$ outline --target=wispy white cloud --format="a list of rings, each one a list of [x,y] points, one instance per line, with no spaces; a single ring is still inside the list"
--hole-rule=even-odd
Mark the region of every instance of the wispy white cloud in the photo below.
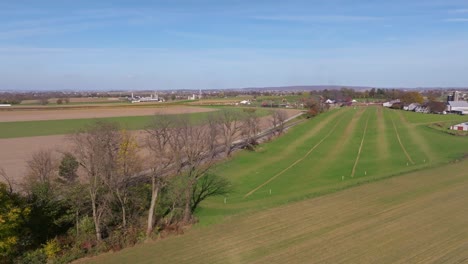
[[[47,34],[53,34],[69,32],[75,32],[89,29],[117,24],[141,25],[147,23],[154,23],[155,19],[151,14],[151,10],[131,9],[90,9],[74,11],[66,15],[53,13],[47,13],[40,18],[32,19],[9,19],[0,24],[0,39],[8,39],[21,38]]]
[[[468,13],[468,8],[463,8],[459,9],[456,9],[451,11],[451,13]]]
[[[468,18],[450,18],[448,19],[443,20],[446,22],[468,22]]]
[[[252,17],[253,19],[260,20],[278,21],[287,22],[358,22],[371,21],[382,20],[382,17],[370,16],[359,16],[337,15],[304,16],[286,15],[269,15],[265,16],[256,16]]]

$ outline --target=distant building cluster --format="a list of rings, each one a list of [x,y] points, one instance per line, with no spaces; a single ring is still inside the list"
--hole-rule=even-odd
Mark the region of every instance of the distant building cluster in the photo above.
[[[393,108],[397,108],[409,111],[412,111],[422,113],[428,113],[445,114],[450,113],[464,115],[468,115],[468,102],[463,100],[465,95],[457,91],[455,91],[447,96],[447,101],[445,102],[429,101],[425,103],[421,103],[413,102],[407,105],[402,105],[402,103],[399,99],[393,100],[383,103],[383,107]]]
[[[131,97],[126,98],[132,103],[149,102],[162,102],[166,101],[162,98],[159,98],[158,94],[157,93],[151,94],[152,95],[146,97],[144,96],[134,96],[134,95],[132,92]]]

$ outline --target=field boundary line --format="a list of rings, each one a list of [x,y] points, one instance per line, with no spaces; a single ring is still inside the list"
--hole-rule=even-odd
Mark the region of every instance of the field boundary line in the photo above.
[[[413,160],[411,158],[409,154],[406,150],[400,138],[400,136],[396,127],[393,117],[390,117],[391,120],[393,125],[394,129],[395,132],[400,145],[408,160],[413,164],[415,164]]]
[[[365,137],[368,126],[368,122],[370,117],[368,113],[367,121],[366,119],[366,124],[364,130],[361,142],[360,147],[359,147],[357,156],[352,170],[351,177],[354,177],[356,168],[359,161],[360,156],[362,149]]]
[[[246,198],[251,195],[259,189],[261,188],[275,179],[296,165],[310,155],[312,152],[314,150],[326,139],[333,133],[343,117],[344,116],[341,116],[330,131],[327,134],[324,138],[323,138],[308,151],[304,156],[297,160],[289,166],[278,173],[276,174],[265,182],[246,194],[245,194],[243,198]]]

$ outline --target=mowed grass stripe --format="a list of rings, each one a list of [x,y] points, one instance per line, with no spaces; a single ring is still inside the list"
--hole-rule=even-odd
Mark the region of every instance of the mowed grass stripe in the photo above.
[[[346,126],[336,131],[333,136],[328,139],[321,147],[322,152],[318,153],[317,157],[310,157],[308,165],[296,169],[295,173],[300,175],[302,171],[306,175],[313,175],[313,177],[303,179],[303,184],[296,182],[297,188],[293,191],[300,193],[303,186],[307,186],[310,191],[320,191],[336,184],[347,180],[353,165],[355,156],[359,146],[362,133],[361,130],[365,123],[364,116],[368,114],[368,107],[360,107],[356,109],[350,108],[348,111],[354,114],[346,120]]]
[[[354,177],[349,178],[362,138],[362,130],[367,122],[365,118],[360,119],[356,128],[351,132],[343,133],[353,118],[356,110],[352,108],[344,108],[339,112],[344,115],[338,126],[332,134],[304,160],[273,181],[264,186],[246,199],[243,196],[303,156],[328,133],[334,123],[330,123],[305,141],[292,152],[287,151],[289,146],[318,124],[313,122],[325,120],[314,119],[298,126],[277,140],[268,143],[265,148],[257,152],[244,152],[219,167],[216,172],[232,181],[234,191],[227,196],[226,205],[223,197],[216,197],[209,199],[203,203],[196,213],[202,226],[222,221],[225,217],[235,214],[252,212],[259,208],[269,208],[279,205],[340,190],[360,183],[400,174],[409,170],[415,170],[449,161],[459,157],[465,152],[468,138],[460,137],[453,137],[441,132],[421,126],[418,132],[425,138],[430,138],[434,149],[440,149],[440,157],[436,163],[423,163],[423,158],[414,166],[408,166],[408,160],[402,151],[392,124],[392,110],[382,109],[380,112],[369,106],[365,112],[370,114],[366,135]],[[402,127],[400,137],[406,149],[417,157],[424,156],[416,144],[407,141],[411,139],[408,132]],[[378,149],[382,142],[379,138],[385,138],[386,154],[382,156]],[[274,158],[274,163],[266,162],[264,167],[256,167],[257,163]],[[345,181],[340,180],[342,175],[346,176]],[[250,170],[251,166],[255,166],[255,170]]]
[[[394,119],[395,118],[391,117],[390,118],[392,122],[395,133],[399,143],[402,150],[406,156],[409,162],[412,162],[410,163],[414,164],[414,162],[409,154],[406,149],[401,140],[400,135],[394,121]]]
[[[358,164],[361,153],[363,147],[366,134],[368,126],[370,116],[369,114],[366,120],[366,123],[363,131],[361,143],[359,148],[357,154],[354,165],[353,166],[350,177],[352,178],[354,177],[357,165]]]
[[[376,115],[377,125],[377,134],[378,142],[377,146],[378,152],[378,158],[381,160],[385,160],[387,159],[390,152],[389,153],[388,141],[386,136],[386,126],[384,121],[383,108],[384,107],[376,107],[377,117]]]
[[[277,263],[336,263],[349,262],[372,263],[406,263],[420,259],[423,263],[444,259],[459,261],[467,258],[467,252],[462,250],[468,235],[468,227],[466,223],[468,197],[464,191],[468,186],[468,176],[465,170],[468,162],[464,162],[411,174],[357,187],[333,194],[247,215],[234,217],[221,224],[206,228],[188,231],[185,235],[145,244],[109,255],[99,256],[89,261],[93,263]],[[396,203],[381,202],[382,198],[386,199],[402,196],[406,197]],[[415,196],[406,196],[407,193],[415,193]]]
[[[341,181],[343,174],[353,166],[349,164],[348,152],[356,148],[354,139],[359,132],[361,125],[361,118],[368,108],[359,108],[355,110],[351,108],[348,111],[351,116],[346,116],[346,118],[335,131],[320,147],[314,154],[308,157],[306,161],[301,164],[288,173],[288,182],[283,182],[282,185],[287,190],[293,192],[297,192],[306,187],[310,190],[312,186],[329,185]],[[297,188],[289,188],[285,186],[289,183]],[[335,168],[339,171],[332,171],[331,168]],[[340,161],[338,164],[336,161]]]
[[[305,155],[295,161],[290,165],[278,173],[274,175],[269,179],[252,190],[244,195],[244,199],[248,197],[258,190],[272,181],[283,174],[306,158],[324,141],[333,133],[340,122],[342,118],[340,118],[325,136],[317,143],[305,153]]]
[[[369,118],[367,122],[367,130],[365,135],[365,139],[359,158],[353,178],[372,177],[380,174],[382,175],[386,174],[383,168],[387,168],[391,166],[389,156],[390,150],[388,147],[387,133],[380,106],[369,107]]]
[[[223,171],[227,169],[231,170],[236,173],[233,175],[223,175],[232,179],[234,179],[243,175],[252,174],[266,167],[270,166],[279,162],[285,158],[294,154],[297,152],[299,147],[314,139],[320,131],[321,131],[331,123],[341,117],[346,112],[340,109],[323,114],[309,121],[311,123],[305,124],[301,124],[292,128],[284,135],[272,142],[264,144],[259,152],[240,152],[235,154],[234,158],[239,166],[239,170],[233,166],[231,161],[218,165],[216,170]],[[294,137],[294,139],[291,143],[291,134],[298,135]],[[249,167],[242,166],[244,162],[249,163]],[[275,154],[281,151],[281,155],[277,155]],[[240,170],[244,173],[239,173]]]
[[[434,161],[438,159],[438,157],[437,152],[432,149],[430,144],[428,142],[425,137],[421,135],[418,130],[421,129],[417,126],[413,125],[409,124],[409,123],[406,118],[402,115],[402,111],[398,111],[398,116],[401,123],[405,125],[408,129],[409,135],[411,139],[412,142],[416,143],[416,144],[420,150],[421,149],[424,154],[428,159],[427,162]],[[423,161],[426,162],[426,160]]]

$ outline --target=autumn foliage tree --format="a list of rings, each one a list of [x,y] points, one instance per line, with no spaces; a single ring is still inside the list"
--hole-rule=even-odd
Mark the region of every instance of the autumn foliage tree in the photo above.
[[[422,95],[418,92],[407,92],[403,93],[400,100],[404,105],[408,105],[412,103],[417,103],[422,104],[424,101],[424,99]]]
[[[14,255],[18,253],[19,245],[24,228],[25,220],[29,217],[30,209],[24,206],[19,195],[12,193],[4,183],[0,182],[0,263],[9,263]]]

